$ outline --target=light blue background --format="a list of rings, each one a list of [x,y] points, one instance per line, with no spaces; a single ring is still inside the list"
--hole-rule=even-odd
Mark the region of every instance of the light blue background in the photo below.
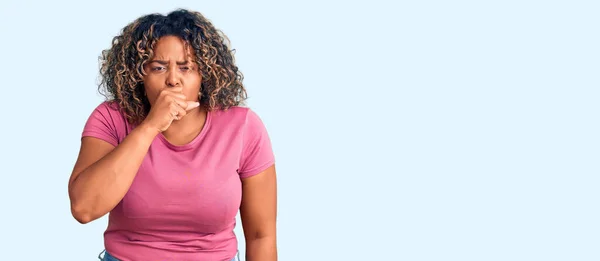
[[[146,2],[114,1],[72,2],[58,1],[3,1],[0,7],[1,132],[0,201],[2,205],[0,243],[3,260],[95,260],[102,247],[102,233],[106,226],[106,217],[82,226],[71,217],[66,185],[77,154],[83,124],[95,106],[102,101],[96,90],[99,55],[123,26],[142,15],[152,12],[166,13],[180,6],[200,11],[230,37],[250,95],[249,106],[259,113],[270,132],[278,162],[279,188],[278,244],[280,261],[309,260],[600,260],[599,191],[599,111],[600,7],[597,1],[402,1],[397,3],[378,1],[298,1],[294,3],[273,2],[177,1]],[[240,250],[244,251],[242,232],[239,226]]]

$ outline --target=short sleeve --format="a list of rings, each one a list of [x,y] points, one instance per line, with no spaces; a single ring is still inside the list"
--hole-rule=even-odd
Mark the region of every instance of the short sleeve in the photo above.
[[[118,112],[113,108],[106,102],[104,102],[95,108],[89,117],[85,125],[82,133],[82,137],[94,137],[106,141],[114,146],[118,146],[119,140],[118,125],[123,125],[119,123]]]
[[[253,111],[249,109],[246,116],[245,124],[243,130],[243,145],[239,171],[238,172],[241,178],[246,178],[257,174],[263,171],[275,163],[275,160],[270,138],[266,129],[263,123],[257,114]]]

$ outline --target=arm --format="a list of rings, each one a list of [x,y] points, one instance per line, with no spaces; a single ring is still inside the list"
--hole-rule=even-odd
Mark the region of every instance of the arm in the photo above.
[[[83,224],[90,222],[104,215],[114,208],[123,198],[131,185],[145,155],[154,138],[159,133],[154,129],[141,125],[136,128],[116,147],[102,140],[91,137],[83,137],[78,158],[70,178],[68,187],[72,214],[76,220]]]
[[[240,211],[242,223],[246,244],[246,261],[277,261],[276,226],[277,200],[276,169],[273,165],[264,171],[254,176],[242,179],[242,201]]]

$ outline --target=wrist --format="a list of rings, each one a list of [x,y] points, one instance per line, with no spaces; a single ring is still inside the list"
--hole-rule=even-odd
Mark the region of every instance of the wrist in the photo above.
[[[146,136],[153,138],[160,133],[160,130],[158,128],[151,126],[147,123],[145,122],[143,122],[135,128],[137,129]]]

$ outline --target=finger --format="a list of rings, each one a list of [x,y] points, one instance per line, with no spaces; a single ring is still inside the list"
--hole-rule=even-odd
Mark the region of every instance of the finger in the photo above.
[[[199,102],[187,101],[186,103],[186,107],[185,107],[188,111],[197,107],[200,105]]]
[[[187,114],[185,107],[181,106],[176,102],[172,103],[171,103],[169,107],[171,113],[174,114],[179,114],[180,117],[183,114]],[[183,102],[184,106],[187,106],[187,103],[185,102]]]
[[[173,101],[177,107],[184,109],[188,106],[186,101],[184,100],[186,99],[175,98],[174,96]]]
[[[172,111],[172,115],[173,115],[175,120],[179,120],[184,117],[187,113],[185,110],[178,106],[175,106]]]
[[[179,107],[177,109],[178,113],[178,117],[181,118],[186,115],[187,115],[186,109],[185,111],[183,108]]]
[[[188,99],[187,98],[183,93],[169,93],[169,95],[170,97],[180,99],[184,101]]]
[[[186,96],[184,94],[180,93],[170,93],[169,92],[168,97],[179,106],[185,109],[187,106],[186,100],[187,100]]]
[[[161,95],[181,94],[183,93],[183,87],[169,87],[162,89],[160,92]]]

